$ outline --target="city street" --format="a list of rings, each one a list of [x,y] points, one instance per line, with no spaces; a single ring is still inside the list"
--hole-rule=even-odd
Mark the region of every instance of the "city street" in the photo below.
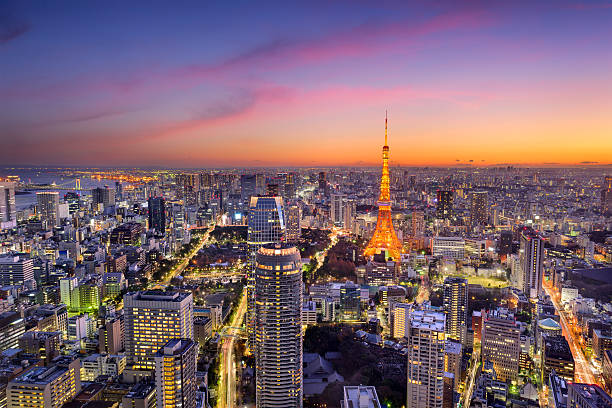
[[[217,406],[221,408],[225,407],[230,408],[236,406],[236,370],[234,358],[234,346],[235,340],[241,330],[239,328],[242,324],[246,311],[247,301],[246,290],[243,290],[240,302],[236,311],[232,319],[228,324],[227,330],[221,348],[219,376],[220,380],[218,391],[218,402]]]
[[[570,329],[570,325],[567,321],[565,314],[557,298],[556,294],[552,292],[551,288],[547,285],[543,283],[543,288],[548,296],[550,296],[556,310],[559,315],[563,334],[568,342],[574,359],[574,378],[576,382],[592,384],[599,384],[599,383],[593,373],[593,369],[591,365],[585,357],[583,352],[579,345],[579,340]]]

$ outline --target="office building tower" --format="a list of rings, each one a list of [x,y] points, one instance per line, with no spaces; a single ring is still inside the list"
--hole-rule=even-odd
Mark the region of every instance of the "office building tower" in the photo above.
[[[601,191],[601,213],[605,215],[612,215],[612,176],[610,175],[605,177],[603,187]]]
[[[392,204],[390,190],[390,182],[388,162],[389,160],[389,147],[387,141],[387,117],[385,117],[385,143],[382,150],[382,156],[383,162],[380,186],[380,194],[377,202],[378,212],[377,223],[373,235],[364,252],[365,257],[369,257],[381,253],[385,253],[395,260],[399,262],[403,247],[396,234],[391,217],[391,210]]]
[[[318,186],[319,194],[326,195],[328,190],[328,185],[326,177],[326,172],[319,172],[318,175]]]
[[[299,251],[294,245],[276,243],[263,246],[258,251],[256,256],[255,283],[255,296],[256,300],[255,320],[256,334],[255,349],[256,371],[256,408],[285,407],[302,407],[303,392],[302,387],[302,319],[303,291],[301,259]]]
[[[410,303],[395,303],[388,306],[391,308],[391,333],[392,337],[396,339],[401,340],[406,336],[406,331],[410,317],[410,315],[414,307],[414,305]]]
[[[192,173],[190,174],[181,174],[177,175],[178,195],[182,196],[185,205],[196,205],[198,201],[198,198],[200,190],[200,175]]]
[[[149,197],[148,202],[148,215],[149,229],[154,229],[157,235],[162,236],[165,234],[166,226],[166,214],[165,201],[163,197]]]
[[[382,407],[381,403],[378,397],[375,387],[359,385],[360,386],[344,386],[344,397],[341,403],[341,408],[378,408]]]
[[[425,226],[424,215],[423,211],[413,211],[411,215],[411,235],[414,237],[423,235],[425,231]]]
[[[470,224],[472,228],[479,226],[486,225],[488,218],[488,193],[485,191],[475,191],[470,194]]]
[[[512,231],[505,230],[501,232],[498,244],[498,251],[500,256],[504,255],[508,255],[512,253],[512,249],[513,235]]]
[[[62,304],[55,305],[49,304],[45,304],[35,310],[35,316],[38,322],[37,326],[37,330],[42,331],[61,331],[64,337],[64,339],[67,338],[67,328],[68,314],[66,305]]]
[[[466,345],[467,339],[468,288],[468,283],[466,279],[455,277],[447,277],[444,281],[444,291],[443,295],[444,309],[446,316],[446,330],[447,338],[459,341],[462,345]]]
[[[432,248],[432,252],[433,256],[438,257],[442,257],[446,259],[459,260],[463,260],[465,255],[465,249],[466,247],[464,238],[458,237],[448,237],[436,236],[433,241]]]
[[[67,192],[64,196],[64,200],[68,205],[68,211],[70,215],[72,215],[76,213],[80,210],[80,195],[74,192]]]
[[[541,375],[542,383],[545,383],[553,371],[560,377],[569,382],[574,382],[574,360],[568,342],[562,335],[556,336],[548,336],[546,334],[542,340],[541,355]]]
[[[115,184],[115,198],[116,202],[117,200],[119,201],[123,200],[123,183],[122,185],[121,181],[116,181]]]
[[[55,361],[53,366],[47,367],[35,367],[25,372],[9,382],[6,389],[7,407],[10,408],[27,407],[34,408],[56,408],[61,407],[67,402],[71,401],[81,390],[80,367],[80,360],[76,359],[71,361],[63,361],[59,362]]]
[[[91,190],[92,198],[92,202],[95,209],[101,204],[104,208],[115,205],[115,190],[111,189],[107,186],[102,187],[98,187]]]
[[[536,232],[529,228],[524,228],[521,233],[520,238],[520,252],[519,256],[522,275],[523,291],[525,295],[531,298],[537,298],[542,290],[543,268],[544,249],[542,240]]]
[[[351,199],[346,199],[344,202],[343,226],[343,228],[345,231],[353,233],[355,229],[356,209],[356,205],[355,200]]]
[[[55,192],[37,192],[37,209],[44,228],[48,229],[52,229],[60,224],[59,205],[59,193]]]
[[[344,205],[345,195],[341,194],[331,194],[331,204],[330,213],[331,221],[334,226],[342,226],[344,218]]]
[[[104,318],[101,325],[98,330],[98,336],[99,352],[112,355],[117,354],[124,349],[124,344],[125,340],[124,333],[124,321],[122,317],[112,317],[108,318]]]
[[[255,300],[254,296],[255,274],[255,256],[260,247],[266,244],[274,243],[278,243],[286,239],[285,215],[284,216],[283,198],[276,196],[274,197],[251,197],[248,219],[248,232],[247,241],[249,253],[249,260],[250,266],[247,272],[247,313],[246,317],[247,339],[247,347],[251,349],[255,341]]]
[[[34,281],[34,267],[32,259],[25,258],[22,256],[6,256],[4,257],[0,257],[0,285],[7,286],[21,286],[28,282]]]
[[[299,240],[301,236],[301,208],[296,204],[292,204],[287,206],[286,213],[287,217],[286,224],[286,237],[288,242],[295,242]]]
[[[441,408],[443,404],[444,365],[445,357],[445,314],[429,310],[414,310],[410,317],[406,335],[408,340],[407,391],[407,408]]]
[[[285,199],[291,199],[295,198],[296,192],[296,173],[291,172],[286,175],[284,187],[284,195],[283,195]]]
[[[339,305],[339,313],[336,313],[340,320],[349,321],[356,321],[360,319],[361,313],[361,295],[360,286],[349,281],[345,283],[340,287]]]
[[[461,380],[462,366],[462,347],[461,343],[446,339],[445,348],[445,352],[444,371],[447,373],[451,373],[453,378],[453,391],[458,391],[458,386]]]
[[[241,201],[246,208],[249,205],[251,197],[258,195],[257,182],[257,175],[241,175],[240,179],[241,193]]]
[[[18,312],[7,311],[0,314],[0,350],[8,350],[6,349],[17,347],[19,339],[25,332],[25,322]]]
[[[80,304],[80,300],[79,293],[77,289],[79,283],[78,278],[73,276],[74,277],[66,277],[60,278],[59,282],[60,290],[60,299],[61,303],[65,304],[69,309],[79,308]]]
[[[165,292],[157,290],[148,290],[139,292],[126,294],[124,298],[125,320],[125,348],[129,363],[133,364],[136,368],[155,369],[154,354],[171,339],[180,338],[193,339],[193,297],[191,293],[179,292]]]
[[[568,391],[567,398],[567,408],[612,408],[612,397],[605,392],[601,387],[593,384],[584,384],[574,383],[572,384],[567,384]]]
[[[172,339],[165,344],[155,355],[155,377],[158,408],[178,407],[185,408],[196,408],[196,393],[197,389],[196,378],[196,371],[198,348],[198,344],[191,339]]]
[[[519,357],[521,348],[520,337],[520,329],[517,325],[513,314],[506,309],[500,308],[500,309],[489,311],[483,316],[482,329],[482,362],[491,362],[497,375],[497,379],[504,382],[511,381],[517,381],[519,370]]]
[[[11,182],[0,182],[0,230],[13,228],[17,225],[16,221],[15,186],[15,183]]]
[[[436,214],[436,218],[441,219],[451,219],[453,215],[453,190],[437,190]]]
[[[378,262],[369,259],[365,267],[366,271],[365,281],[367,285],[374,286],[390,285],[397,282],[400,269],[399,262],[394,261]]]

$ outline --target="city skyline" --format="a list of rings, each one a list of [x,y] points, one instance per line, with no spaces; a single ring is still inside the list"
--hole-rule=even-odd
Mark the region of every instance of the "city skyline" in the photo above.
[[[150,4],[144,14],[140,6],[110,5],[103,7],[67,2],[43,8],[16,2],[8,4],[0,22],[1,82],[0,142],[9,148],[0,150],[0,162],[6,166],[33,164],[40,165],[167,167],[378,166],[383,111],[389,108],[389,143],[394,147],[390,166],[612,165],[611,79],[612,57],[606,40],[612,33],[612,4],[605,2],[538,4],[395,4],[371,5],[367,4],[267,5],[243,5],[242,14],[218,5],[186,4],[178,10]]]

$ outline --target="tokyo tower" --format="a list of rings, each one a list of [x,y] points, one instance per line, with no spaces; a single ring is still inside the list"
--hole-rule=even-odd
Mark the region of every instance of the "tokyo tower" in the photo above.
[[[364,251],[364,255],[368,257],[381,252],[388,251],[388,254],[395,260],[399,260],[402,250],[402,245],[395,232],[392,221],[391,213],[390,181],[388,164],[389,156],[389,147],[387,144],[387,115],[385,115],[385,143],[382,152],[383,163],[379,198],[377,202],[378,210],[378,217],[376,227],[373,235],[369,243]]]

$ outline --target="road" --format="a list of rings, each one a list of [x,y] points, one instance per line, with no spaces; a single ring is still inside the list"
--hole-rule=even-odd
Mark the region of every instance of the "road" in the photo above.
[[[187,255],[184,258],[167,276],[162,282],[153,283],[153,285],[159,284],[164,285],[168,285],[174,276],[180,275],[191,260],[207,242],[210,234],[216,227],[216,222],[211,225],[201,237],[199,244]]]
[[[466,388],[462,394],[459,406],[462,407],[469,407],[471,400],[472,395],[474,388],[476,377],[477,372],[480,365],[479,358],[480,360],[480,348],[479,344],[474,346],[470,369],[468,374],[466,378]]]
[[[570,329],[570,325],[567,321],[564,311],[557,299],[556,295],[548,285],[544,284],[543,288],[551,299],[557,312],[559,315],[563,334],[568,342],[574,359],[574,378],[576,382],[601,385],[593,374],[592,367],[591,365],[585,357],[583,351],[579,345],[579,341]]]
[[[221,353],[219,374],[220,382],[218,390],[218,400],[217,407],[221,408],[225,407],[232,408],[236,406],[236,371],[234,355],[234,345],[236,336],[240,333],[238,328],[242,325],[246,311],[247,299],[246,289],[243,291],[239,305],[232,319],[228,324],[227,333],[223,340],[221,348]]]

